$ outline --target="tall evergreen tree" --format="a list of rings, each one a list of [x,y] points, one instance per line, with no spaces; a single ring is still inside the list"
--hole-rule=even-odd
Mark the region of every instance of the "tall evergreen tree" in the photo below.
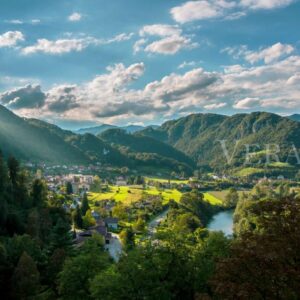
[[[44,206],[47,199],[47,189],[43,181],[39,179],[37,179],[33,182],[31,194],[32,202],[33,206],[37,207],[41,207]]]
[[[14,272],[13,277],[13,281],[14,287],[13,291],[15,298],[20,299],[27,299],[35,296],[39,292],[40,286],[39,279],[40,281],[40,275],[36,265],[33,259],[32,259],[25,251],[20,258],[17,266]]]
[[[80,206],[77,206],[75,212],[74,210],[72,217],[73,215],[73,221],[75,225],[76,228],[83,228],[83,221],[81,211],[79,207]]]
[[[0,153],[0,229],[5,224],[7,216],[7,200],[6,196],[7,180],[7,172],[6,168],[2,155],[1,150]]]
[[[81,211],[83,216],[85,216],[87,211],[90,209],[89,203],[88,202],[88,198],[86,193],[84,193],[81,206]]]

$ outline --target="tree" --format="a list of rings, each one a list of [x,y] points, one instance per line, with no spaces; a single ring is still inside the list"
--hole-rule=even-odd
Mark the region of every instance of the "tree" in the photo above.
[[[120,238],[123,246],[125,250],[130,250],[134,248],[135,244],[135,239],[134,241],[135,235],[131,227],[130,227],[122,230],[120,234]]]
[[[72,251],[72,234],[70,230],[70,225],[64,220],[60,217],[57,221],[51,232],[50,237],[50,251],[52,252],[56,249],[65,249],[66,253]]]
[[[4,226],[6,222],[8,210],[7,205],[7,183],[8,179],[7,176],[7,172],[6,168],[2,155],[1,150],[0,153],[0,228]]]
[[[83,228],[83,220],[80,208],[77,206],[75,210],[76,211],[73,211],[72,215],[73,219],[73,223],[74,223],[76,228]]]
[[[40,285],[39,281],[40,279],[40,275],[35,263],[33,259],[25,252],[24,252],[20,258],[16,268],[13,275],[14,292],[15,296],[19,299],[26,299],[30,297],[34,297],[38,293],[40,289]]]
[[[96,225],[96,222],[93,216],[92,215],[91,210],[88,210],[83,218],[82,217],[83,223],[83,228],[88,229],[88,228],[93,226]]]
[[[140,232],[141,233],[145,231],[145,228],[146,224],[144,220],[143,220],[140,216],[136,222],[135,222],[133,226],[133,230],[136,232]]]
[[[69,195],[73,194],[73,190],[72,183],[71,182],[67,182],[66,185],[66,194]]]
[[[18,178],[19,167],[19,163],[15,158],[11,156],[8,160],[8,164],[9,178],[13,188],[15,188],[17,184]]]
[[[240,295],[239,299],[298,299],[300,287],[300,271],[299,267],[300,253],[299,233],[300,229],[300,200],[292,196],[280,199],[269,199],[258,201],[247,207],[249,212],[248,217],[253,218],[256,226],[253,230],[240,233],[239,237],[233,244],[230,250],[230,256],[220,261],[217,267],[216,273],[213,282],[216,298],[228,299],[232,299],[232,295]]]
[[[237,204],[239,200],[239,196],[237,190],[235,188],[231,188],[225,197],[224,204],[224,206],[228,208],[232,208],[236,207]]]
[[[38,179],[35,179],[32,186],[31,195],[32,203],[34,207],[41,207],[45,205],[47,200],[47,188],[45,184],[42,180]]]
[[[90,287],[90,283],[97,274],[104,270],[110,265],[110,261],[107,253],[103,251],[102,245],[96,240],[92,238],[86,243],[82,246],[78,255],[72,258],[67,259],[63,268],[58,277],[58,286],[59,292],[63,299],[77,300],[86,299],[91,299],[89,287]]]
[[[90,208],[87,195],[88,194],[84,193],[81,205],[81,210],[83,217],[86,213]]]

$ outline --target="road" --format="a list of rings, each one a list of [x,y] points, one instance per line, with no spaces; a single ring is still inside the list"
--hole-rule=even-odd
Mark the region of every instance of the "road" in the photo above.
[[[168,209],[163,212],[155,217],[150,223],[149,221],[148,228],[148,235],[153,235],[156,231],[156,229],[160,224],[166,217],[169,211],[169,209]]]
[[[114,259],[115,262],[118,262],[122,253],[122,247],[120,239],[118,235],[114,233],[112,233],[112,240],[111,238],[110,244],[105,245],[105,249],[109,252],[110,256]]]

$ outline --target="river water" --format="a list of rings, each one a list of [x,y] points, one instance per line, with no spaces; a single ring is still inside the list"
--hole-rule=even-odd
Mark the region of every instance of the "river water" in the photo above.
[[[227,210],[229,211],[224,211],[220,212],[213,216],[212,220],[211,221],[208,225],[207,227],[209,230],[216,231],[220,231],[224,232],[225,235],[232,235],[233,233],[233,216],[234,210]]]

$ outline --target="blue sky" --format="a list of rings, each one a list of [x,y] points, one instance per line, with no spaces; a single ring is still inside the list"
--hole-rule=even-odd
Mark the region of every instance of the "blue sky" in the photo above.
[[[0,14],[0,103],[22,116],[41,118],[68,128],[74,128],[102,123],[125,124],[159,124],[167,120],[198,112],[207,112],[229,114],[262,110],[283,114],[300,113],[300,61],[299,50],[300,2],[291,0],[221,0],[171,1],[153,0],[149,1],[133,0],[51,0],[46,1],[28,0],[2,0]]]

